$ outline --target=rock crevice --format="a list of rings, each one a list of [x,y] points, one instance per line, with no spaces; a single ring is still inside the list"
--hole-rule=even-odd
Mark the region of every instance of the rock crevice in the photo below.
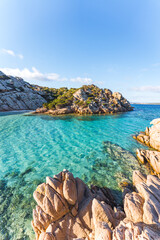
[[[37,203],[36,209],[33,210],[33,218],[32,225],[36,235],[36,240],[54,240],[58,239],[65,240],[81,239],[86,240],[133,240],[142,239],[149,240],[153,239],[160,240],[160,196],[159,192],[160,188],[160,181],[158,177],[150,175],[147,176],[143,175],[138,171],[134,171],[133,176],[133,187],[136,191],[126,191],[124,198],[124,211],[121,207],[117,206],[109,190],[104,188],[100,188],[93,186],[89,189],[85,183],[78,178],[74,178],[72,174],[67,169],[52,178],[48,177],[46,179],[46,183],[39,185],[34,193],[34,197]]]

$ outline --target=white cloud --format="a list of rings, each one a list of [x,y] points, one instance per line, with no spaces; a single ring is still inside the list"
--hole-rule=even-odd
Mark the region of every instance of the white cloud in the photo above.
[[[8,55],[15,56],[15,54],[12,50],[2,49],[3,53],[10,54]]]
[[[18,58],[22,59],[25,57],[21,54],[17,54],[12,50],[6,49],[2,49],[2,52],[5,54],[7,54],[14,57],[18,57]]]
[[[92,83],[92,79],[90,78],[84,78],[78,77],[76,78],[71,78],[70,81],[73,82],[78,82],[84,84],[91,84]]]
[[[61,78],[59,74],[55,73],[42,73],[34,67],[32,67],[32,70],[30,70],[27,68],[22,69],[22,70],[18,68],[0,68],[0,71],[4,72],[7,75],[17,76],[22,78],[27,81],[37,80],[38,81],[51,81],[66,82],[66,81],[70,82],[86,84],[90,84],[92,83],[92,79],[90,78],[83,78],[79,77],[73,78],[67,79],[69,78]]]
[[[160,92],[160,86],[142,86],[140,87],[136,87],[132,88],[133,91],[142,92]]]

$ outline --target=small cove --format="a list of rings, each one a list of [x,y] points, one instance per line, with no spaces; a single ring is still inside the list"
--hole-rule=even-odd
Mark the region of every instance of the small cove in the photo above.
[[[147,168],[141,166],[134,157],[137,148],[146,148],[133,139],[132,135],[140,131],[150,124],[151,120],[160,116],[160,105],[134,105],[135,111],[116,115],[72,116],[53,117],[45,115],[27,116],[22,113],[0,113],[0,218],[1,222],[0,231],[0,239],[33,239],[34,234],[32,230],[30,222],[32,218],[32,210],[35,205],[32,195],[37,185],[44,181],[46,176],[52,176],[66,168],[75,175],[89,184],[95,184],[108,187],[112,189],[116,192],[120,191],[118,185],[122,180],[127,179],[131,181],[133,170],[140,169],[144,172],[147,172]]]

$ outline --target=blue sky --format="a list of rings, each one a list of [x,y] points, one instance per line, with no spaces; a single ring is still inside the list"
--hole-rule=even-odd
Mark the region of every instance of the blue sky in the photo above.
[[[133,1],[123,0],[30,0],[0,0],[0,69],[7,74],[15,75],[23,77],[26,81],[44,86],[55,87],[67,86],[68,87],[78,87],[84,84],[95,84],[101,87],[109,88],[113,91],[118,91],[131,101],[138,102],[160,102],[160,0],[135,0]]]

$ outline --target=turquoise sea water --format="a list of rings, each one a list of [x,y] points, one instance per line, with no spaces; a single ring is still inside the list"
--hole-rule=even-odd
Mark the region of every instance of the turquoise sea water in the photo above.
[[[52,176],[65,169],[70,170],[74,175],[83,179],[86,183],[109,187],[114,190],[114,194],[120,197],[118,183],[127,179],[131,181],[132,177],[132,172],[135,168],[147,173],[148,169],[140,165],[134,157],[137,148],[146,148],[133,140],[132,135],[146,128],[152,119],[160,117],[160,106],[142,105],[134,105],[135,111],[121,114],[102,116],[65,116],[61,117],[41,116],[28,116],[23,113],[0,113],[0,239],[4,240],[13,239],[34,239],[34,235],[31,226],[30,222],[32,218],[32,210],[35,205],[32,195],[38,184],[45,181],[46,176]]]

